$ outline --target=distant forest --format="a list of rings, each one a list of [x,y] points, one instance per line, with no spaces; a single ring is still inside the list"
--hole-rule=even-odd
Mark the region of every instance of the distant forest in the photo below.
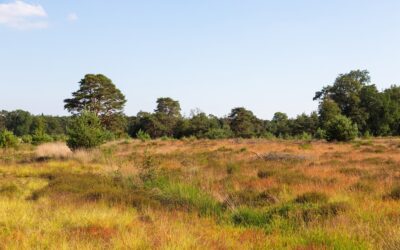
[[[289,118],[285,113],[276,112],[271,120],[263,120],[256,117],[252,112],[243,107],[234,107],[226,117],[218,117],[195,110],[188,118],[182,115],[179,101],[167,97],[163,97],[156,100],[154,112],[140,112],[135,116],[128,116],[124,114],[123,109],[126,102],[125,97],[109,79],[103,75],[86,75],[80,82],[80,88],[72,94],[72,98],[64,100],[65,108],[73,115],[63,116],[33,115],[26,111],[20,110],[0,112],[0,131],[8,130],[26,142],[39,142],[66,139],[71,119],[85,110],[96,114],[99,118],[103,127],[109,131],[113,138],[146,136],[150,138],[179,138],[190,137],[214,139],[227,138],[262,138],[307,139],[348,140],[358,136],[396,136],[400,134],[400,87],[395,85],[381,91],[371,81],[368,70],[355,70],[345,74],[340,74],[332,84],[324,87],[315,93],[314,100],[319,102],[318,110],[308,114],[303,113],[294,118]]]

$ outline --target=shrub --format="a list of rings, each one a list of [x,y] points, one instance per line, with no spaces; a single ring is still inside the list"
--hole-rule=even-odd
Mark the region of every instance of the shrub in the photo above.
[[[328,197],[326,194],[317,192],[308,192],[298,196],[295,200],[296,203],[324,203],[328,201]]]
[[[266,132],[262,134],[261,137],[265,139],[271,140],[276,139],[276,137],[273,133],[269,132]]]
[[[350,141],[356,138],[358,131],[357,125],[352,123],[352,121],[348,118],[342,115],[337,115],[331,120],[327,123],[326,134],[326,139],[329,141]]]
[[[0,148],[14,148],[17,146],[18,146],[19,141],[17,137],[11,132],[7,130],[4,130],[0,132]]]
[[[30,135],[23,135],[21,138],[22,142],[27,144],[31,144],[32,142],[32,136]]]
[[[136,134],[136,138],[142,141],[143,142],[150,140],[151,140],[151,138],[149,134],[140,129]]]
[[[312,135],[306,132],[303,132],[303,133],[296,136],[294,137],[299,140],[310,141],[312,140]]]
[[[32,144],[37,145],[44,143],[52,142],[53,140],[53,138],[49,135],[45,133],[41,133],[39,134],[34,134],[32,137]]]
[[[57,134],[59,135],[52,135],[53,141],[58,142],[64,142],[68,140],[66,139],[68,139],[66,135],[62,134]]]
[[[227,129],[219,128],[214,128],[216,129],[211,129],[205,133],[205,137],[209,139],[223,139],[232,137],[232,131]]]
[[[326,131],[324,129],[318,128],[314,136],[316,139],[321,139],[319,140],[326,139]]]
[[[80,148],[92,148],[101,145],[105,140],[105,132],[101,125],[98,117],[93,113],[85,111],[78,116],[74,117],[67,129],[67,133],[68,137],[67,144],[73,151]]]
[[[157,163],[155,157],[147,152],[147,149],[144,153],[144,156],[142,166],[141,165],[139,176],[142,181],[146,181],[153,180],[156,178],[156,169]]]
[[[163,141],[167,141],[174,140],[174,138],[173,137],[165,136],[165,135],[159,138]]]

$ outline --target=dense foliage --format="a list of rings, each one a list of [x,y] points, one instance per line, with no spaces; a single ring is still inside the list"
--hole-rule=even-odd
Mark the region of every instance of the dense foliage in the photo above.
[[[140,112],[135,116],[124,116],[123,109],[126,101],[124,96],[108,77],[101,75],[86,75],[80,82],[80,88],[72,94],[73,98],[65,100],[65,108],[73,114],[80,114],[85,110],[89,111],[99,118],[101,127],[117,137],[128,135],[135,137],[158,138],[162,137],[175,138],[191,137],[212,139],[231,138],[250,138],[254,137],[269,138],[297,139],[312,138],[343,141],[352,139],[357,136],[369,135],[378,136],[393,136],[400,135],[400,86],[394,85],[380,92],[372,82],[368,71],[355,70],[338,76],[332,85],[326,86],[316,93],[314,99],[319,101],[318,111],[310,114],[301,114],[294,118],[289,118],[286,113],[276,112],[271,120],[263,120],[256,117],[253,112],[242,107],[233,108],[226,117],[217,117],[213,115],[209,115],[199,110],[193,111],[189,117],[182,116],[179,101],[166,97],[158,98],[154,112]],[[36,144],[53,140],[66,140],[67,126],[72,117],[59,117],[42,115],[36,116],[22,110],[9,111],[0,111],[0,130],[6,129],[21,138],[23,142],[32,142]]]
[[[125,96],[122,93],[113,83],[110,79],[105,76],[100,74],[96,75],[88,74],[80,81],[80,88],[76,91],[72,93],[72,98],[64,100],[65,104],[65,109],[74,114],[79,114],[86,110],[92,112],[99,117],[103,126],[112,131],[117,132],[124,129],[123,108],[126,102]]]
[[[5,129],[5,130],[0,131],[0,148],[12,148],[17,146],[19,142],[17,137],[11,132]]]
[[[74,117],[70,123],[67,130],[68,139],[66,144],[73,150],[81,148],[92,148],[98,146],[104,142],[106,138],[107,133],[101,125],[100,120],[95,114],[88,111],[84,111],[79,115]]]
[[[348,141],[352,140],[357,136],[358,130],[357,125],[352,123],[352,121],[348,118],[342,115],[337,115],[331,120],[327,123],[326,128],[326,136],[325,138],[329,141]]]

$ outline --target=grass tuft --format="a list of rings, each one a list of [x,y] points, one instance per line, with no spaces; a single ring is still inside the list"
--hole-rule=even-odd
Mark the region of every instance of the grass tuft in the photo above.
[[[315,192],[308,192],[298,196],[294,201],[297,203],[325,203],[328,201],[328,197],[325,193]]]

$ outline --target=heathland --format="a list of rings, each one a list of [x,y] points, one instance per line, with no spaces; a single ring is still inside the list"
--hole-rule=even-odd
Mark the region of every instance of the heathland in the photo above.
[[[142,141],[131,139],[112,141],[93,149],[82,149],[71,152],[65,143],[53,143],[36,146],[26,144],[0,151],[0,236],[1,248],[8,249],[250,249],[400,249],[400,138],[382,138],[366,139],[343,143],[328,143],[323,141],[301,140],[230,139],[220,140],[171,139]]]

